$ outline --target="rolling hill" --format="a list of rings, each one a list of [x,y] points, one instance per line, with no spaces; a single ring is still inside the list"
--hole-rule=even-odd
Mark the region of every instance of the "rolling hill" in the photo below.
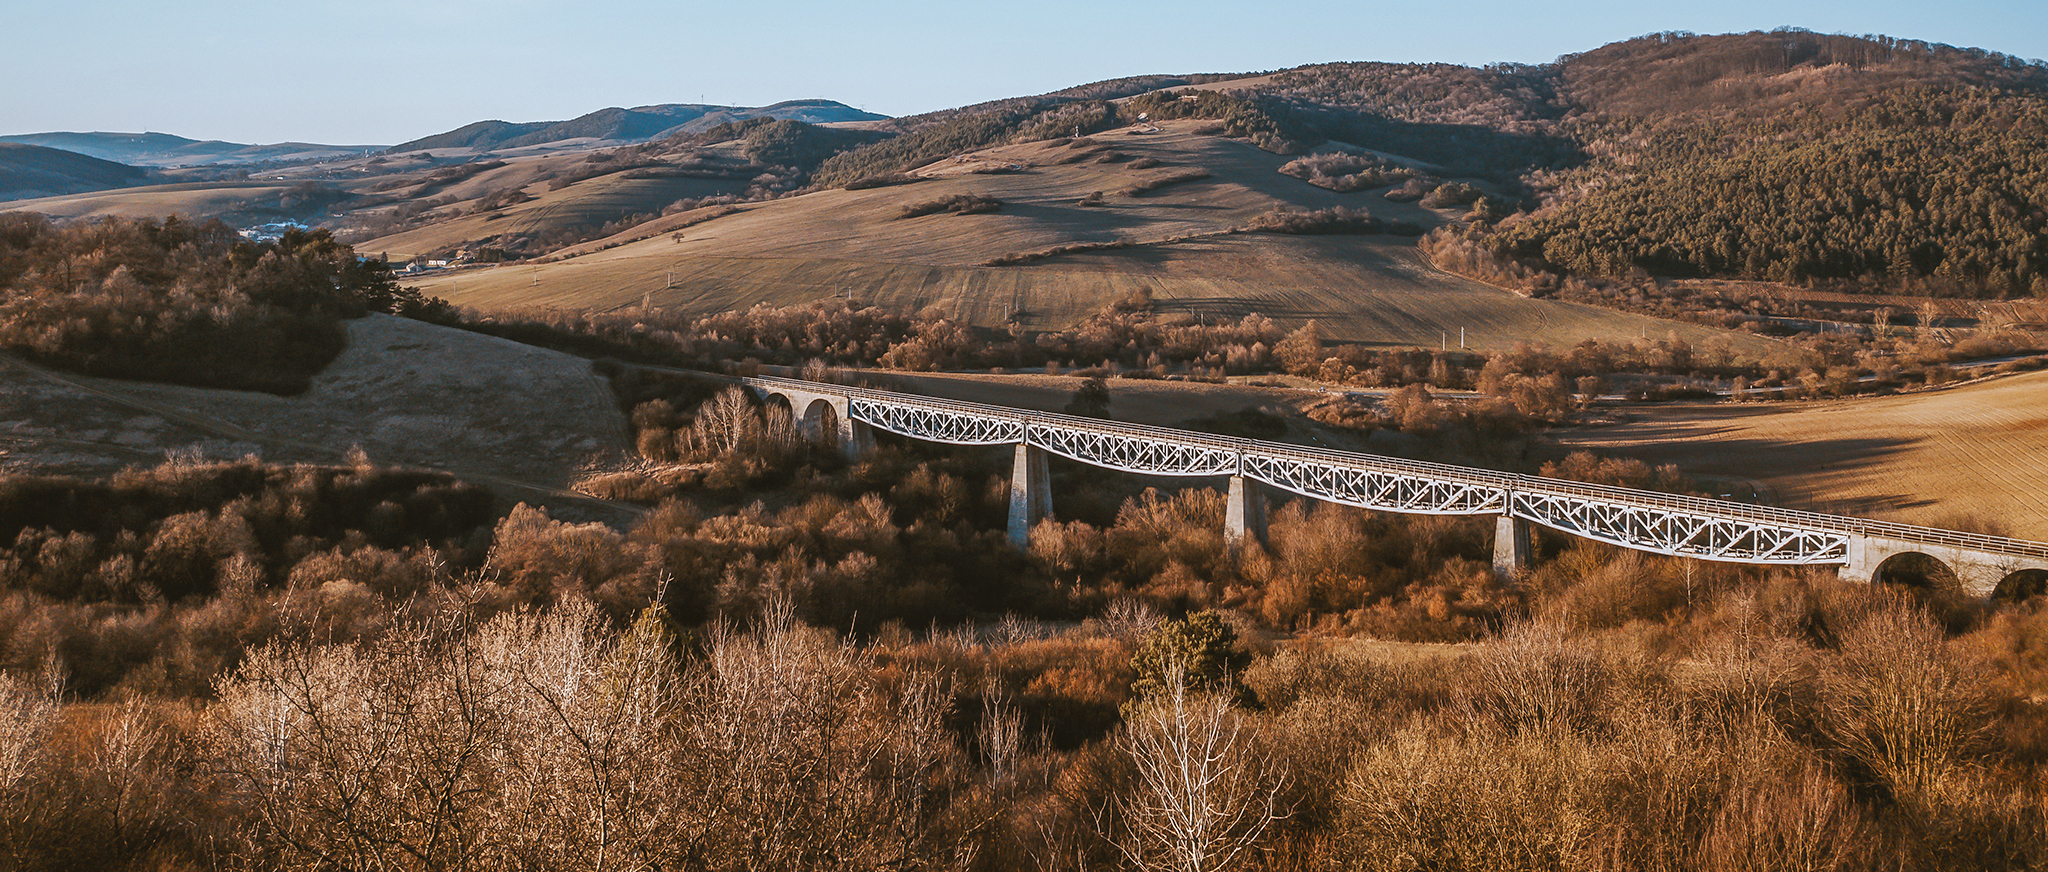
[[[1660,310],[1628,298],[1654,277],[1827,284],[1827,291],[1994,297],[2048,291],[2048,249],[2027,243],[2048,232],[2048,169],[2028,156],[2048,152],[2048,69],[1994,53],[1898,39],[1778,31],[1712,36],[1657,33],[1537,65],[1325,63],[1266,73],[1140,76],[829,130],[816,124],[854,111],[823,100],[752,109],[675,104],[603,110],[564,122],[481,122],[367,157],[264,169],[262,179],[77,195],[23,204],[57,214],[260,214],[286,204],[372,253],[519,263],[427,278],[424,289],[468,306],[615,309],[647,302],[699,313],[839,296],[948,312],[976,323],[1061,327],[1134,288],[1200,318],[1258,312],[1288,321],[1320,320],[1333,338],[1388,344],[1555,342],[1676,334],[1765,353],[1770,341],[1531,296]],[[1244,232],[1256,223],[1302,225],[1314,211],[1326,222],[1432,229],[1432,258],[1491,285],[1438,272],[1405,234],[1286,235]],[[994,199],[980,214],[904,214],[970,194]]]
[[[960,155],[917,170],[922,181],[861,190],[825,190],[741,207],[737,213],[636,241],[637,231],[574,250],[587,252],[553,262],[434,275],[418,282],[423,291],[475,308],[629,308],[643,303],[703,313],[848,295],[867,302],[919,310],[932,308],[975,324],[1062,328],[1134,290],[1149,290],[1164,311],[1230,319],[1254,312],[1292,323],[1316,319],[1334,339],[1389,345],[1436,345],[1463,336],[1474,347],[1504,347],[1530,338],[1567,344],[1594,337],[1662,337],[1673,331],[1702,346],[1719,341],[1756,355],[1771,346],[1770,340],[1572,304],[1523,297],[1436,271],[1419,258],[1410,238],[1395,236],[1291,236],[1231,232],[1274,210],[1366,205],[1382,217],[1433,226],[1455,219],[1448,211],[1329,191],[1277,172],[1288,160],[1182,122],[1121,130],[1084,141],[1019,143]],[[992,196],[1003,204],[994,214],[902,216],[910,206],[968,192]],[[1126,240],[1133,247],[1068,253],[1009,266],[990,263],[1021,253]],[[1103,206],[1080,206],[1081,199],[1103,191]]]
[[[438,149],[467,149],[484,152],[576,140],[631,143],[705,130],[721,124],[757,118],[792,120],[814,123],[881,120],[887,117],[866,112],[829,100],[800,100],[753,108],[692,104],[664,104],[627,109],[605,108],[567,121],[513,123],[495,120],[476,122],[451,131],[409,141],[390,148],[392,153]]]
[[[54,148],[130,165],[160,167],[240,164],[277,161],[305,161],[329,159],[379,150],[381,146],[351,145],[330,145],[296,142],[256,145],[210,140],[203,141],[162,133],[52,132],[1,136],[0,142],[27,144]]]
[[[0,200],[30,198],[102,190],[140,184],[149,174],[139,168],[58,149],[17,143],[0,143]]]
[[[217,218],[234,225],[247,226],[280,220],[312,218],[322,214],[323,203],[305,200],[304,183],[281,181],[211,181],[149,185],[17,201],[6,204],[10,210],[36,212],[59,218],[86,218],[106,216],[137,218],[176,215],[189,218]]]

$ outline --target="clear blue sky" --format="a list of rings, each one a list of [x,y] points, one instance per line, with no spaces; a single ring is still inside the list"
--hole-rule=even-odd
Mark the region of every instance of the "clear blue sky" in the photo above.
[[[685,101],[758,106],[788,98],[824,97],[895,116],[1136,74],[1263,70],[1336,60],[1538,62],[1653,31],[1732,32],[1791,25],[1822,32],[1873,33],[1989,49],[2030,59],[2048,57],[2048,0],[1735,0],[1677,3],[1660,0],[1606,0],[1561,4],[1479,0],[1413,3],[1054,0],[997,3],[962,0],[779,0],[710,4],[686,0],[495,0],[355,0],[349,3],[239,0],[17,0],[0,27],[0,134],[68,130],[155,131],[244,142],[310,141],[340,144],[390,144],[484,119],[559,120],[607,107]]]

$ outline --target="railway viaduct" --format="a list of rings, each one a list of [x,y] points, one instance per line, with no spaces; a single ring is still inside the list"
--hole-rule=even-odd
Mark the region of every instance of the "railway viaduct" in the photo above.
[[[943,444],[1015,446],[1008,537],[1022,546],[1032,525],[1051,513],[1048,454],[1131,473],[1179,477],[1228,476],[1226,533],[1232,541],[1265,536],[1265,492],[1273,489],[1384,512],[1495,516],[1494,566],[1505,574],[1524,569],[1530,561],[1532,524],[1641,551],[1734,563],[1785,565],[1835,565],[1846,580],[1879,581],[1903,566],[1923,567],[1932,559],[1951,572],[1965,592],[1982,598],[2040,591],[2048,582],[2048,543],[1354,453],[1311,448],[783,378],[753,377],[737,380],[763,400],[784,404],[812,438],[832,439],[853,455],[872,449],[875,430]]]

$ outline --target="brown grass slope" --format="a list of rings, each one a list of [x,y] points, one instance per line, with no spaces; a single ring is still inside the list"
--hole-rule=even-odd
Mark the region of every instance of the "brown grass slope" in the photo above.
[[[1810,403],[1676,406],[1645,413],[1635,424],[1566,433],[1558,438],[1564,448],[1585,448],[1637,457],[1654,464],[1675,463],[1691,474],[1743,478],[1763,482],[1781,505],[1943,527],[1973,517],[2020,537],[2048,541],[2048,398],[2048,373],[2032,373],[1927,393]]]
[[[726,180],[681,178],[631,179],[613,175],[582,181],[561,190],[549,191],[546,184],[519,186],[532,199],[495,209],[475,212],[476,200],[468,200],[449,207],[450,218],[419,227],[363,241],[356,246],[366,252],[388,253],[395,259],[408,259],[425,253],[457,248],[477,240],[501,236],[543,236],[574,228],[598,227],[630,213],[656,213],[675,200],[732,193],[738,185]]]
[[[580,359],[495,338],[386,315],[371,315],[348,323],[348,347],[296,397],[57,374],[10,360],[0,363],[0,435],[0,469],[28,473],[97,473],[181,451],[228,460],[252,453],[272,462],[338,463],[356,446],[377,462],[452,471],[492,485],[518,484],[512,495],[529,500],[566,487],[588,461],[625,453],[625,423],[603,381]]]
[[[278,205],[295,183],[278,181],[248,181],[240,182],[198,182],[134,187],[9,202],[7,210],[37,212],[61,218],[102,217],[146,218],[174,215],[197,220],[216,218],[233,223],[252,223],[271,220],[288,215]]]
[[[1148,290],[1167,309],[1218,318],[1254,312],[1289,321],[1319,320],[1331,338],[1394,345],[1436,345],[1463,330],[1474,347],[1504,347],[1527,339],[1568,345],[1588,338],[1679,335],[1702,344],[1724,339],[1740,349],[1759,351],[1766,340],[1558,302],[1531,300],[1432,270],[1404,237],[1291,237],[1227,233],[1272,210],[1364,206],[1382,217],[1432,225],[1447,218],[1413,204],[1396,204],[1367,193],[1337,194],[1276,172],[1287,158],[1195,131],[1200,122],[1177,122],[1146,136],[1115,130],[1077,147],[1036,142],[1001,146],[924,167],[924,182],[856,191],[828,190],[761,204],[686,229],[549,264],[463,272],[422,281],[425,292],[485,310],[535,306],[612,310],[649,303],[705,313],[849,295],[871,303],[941,311],[977,324],[1001,324],[1013,318],[1031,328],[1061,328],[1133,290]],[[963,193],[992,195],[1004,204],[995,214],[902,217],[905,207]],[[1138,242],[1136,248],[1052,257],[1019,266],[985,267],[993,258],[1069,245],[1117,241]],[[1195,167],[1211,176],[1133,195],[1124,190]],[[1083,207],[1077,201],[1094,191],[1104,191],[1104,206]],[[1060,162],[1091,150],[1095,156],[1073,163]],[[1133,169],[1141,157],[1160,165]],[[1016,172],[976,173],[1015,165]],[[1133,159],[1099,162],[1116,153]]]
[[[140,183],[148,174],[141,169],[68,151],[34,145],[0,142],[0,199],[25,198],[117,188]]]

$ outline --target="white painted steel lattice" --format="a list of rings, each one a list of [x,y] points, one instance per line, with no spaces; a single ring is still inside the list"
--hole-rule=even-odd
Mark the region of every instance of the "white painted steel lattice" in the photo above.
[[[847,398],[850,420],[917,439],[967,445],[1026,444],[1092,464],[1138,473],[1169,475],[1239,475],[1308,497],[1373,509],[1408,513],[1509,515],[1572,534],[1640,550],[1730,562],[1784,564],[1849,563],[1851,543],[1871,540],[1959,549],[1991,563],[2034,566],[2048,561],[2048,543],[1659,493],[1353,453],[1304,449],[1278,444],[833,385],[758,376],[741,381],[763,392],[793,392]]]
[[[849,418],[888,431],[923,440],[966,445],[1010,444],[1024,442],[1025,426],[1021,417],[998,416],[912,403],[889,402],[853,396],[849,401]]]
[[[1150,474],[1199,476],[1238,473],[1238,452],[1225,448],[1162,439],[1151,435],[1134,435],[1085,427],[1034,422],[1028,428],[1027,434],[1030,444],[1086,463],[1131,472]]]
[[[1388,471],[1345,462],[1314,459],[1294,455],[1247,452],[1243,454],[1243,475],[1283,489],[1323,500],[1374,509],[1411,513],[1444,514],[1499,514],[1507,510],[1503,488],[1403,472]]]
[[[1639,506],[1572,495],[1515,492],[1512,496],[1513,514],[1539,524],[1587,538],[1658,553],[1720,561],[1759,564],[1824,564],[1845,562],[1849,537],[1843,533],[1802,529],[1741,518],[1715,517],[1659,507]]]

